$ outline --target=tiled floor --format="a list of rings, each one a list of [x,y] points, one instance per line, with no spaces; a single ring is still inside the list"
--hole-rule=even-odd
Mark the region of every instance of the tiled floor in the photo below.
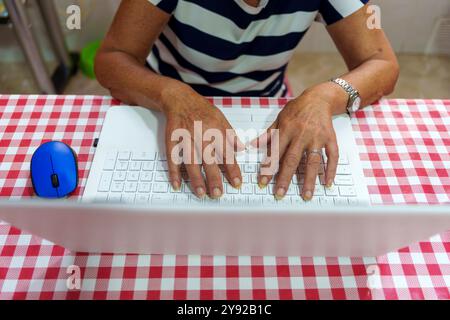
[[[395,91],[390,97],[397,98],[450,98],[450,57],[434,57],[419,55],[400,55],[401,75]],[[342,74],[346,71],[345,65],[338,54],[310,54],[298,53],[293,58],[288,70],[288,76],[295,94],[299,94],[307,87],[326,80],[334,76]],[[31,75],[26,66],[22,64],[6,64],[0,62],[0,93],[34,93],[38,92],[32,80]],[[68,94],[92,94],[107,95],[108,91],[103,88],[94,80],[90,80],[78,73],[71,81],[64,92]]]

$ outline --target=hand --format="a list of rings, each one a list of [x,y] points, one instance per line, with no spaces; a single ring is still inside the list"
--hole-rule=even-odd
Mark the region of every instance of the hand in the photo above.
[[[261,188],[267,187],[276,172],[262,171],[273,165],[273,161],[279,161],[279,170],[274,191],[277,200],[283,199],[300,164],[304,155],[306,156],[306,166],[303,190],[299,190],[305,202],[311,200],[314,194],[316,181],[321,163],[322,148],[325,148],[328,160],[326,166],[325,179],[327,187],[331,187],[335,178],[339,155],[337,141],[332,122],[333,108],[328,99],[318,90],[312,89],[287,104],[267,132],[258,138],[258,144],[269,144],[268,150],[279,157],[271,157],[262,165],[260,175],[258,179]],[[277,139],[273,138],[273,129],[278,129]]]
[[[181,166],[180,162],[183,162],[191,182],[192,191],[201,199],[207,195],[214,199],[220,198],[224,192],[222,180],[222,175],[219,165],[223,165],[225,175],[230,184],[236,188],[240,188],[242,184],[242,175],[235,158],[235,150],[244,148],[231,126],[220,110],[190,88],[182,85],[165,96],[162,110],[167,118],[166,133],[166,150],[168,161],[170,183],[175,190],[179,190],[182,181]],[[175,159],[174,154],[178,155],[180,144],[183,145],[180,159]],[[216,135],[207,137],[208,129],[215,129]],[[206,182],[201,170],[202,166],[206,177]],[[182,140],[176,133],[183,133]],[[201,133],[198,129],[201,124]]]

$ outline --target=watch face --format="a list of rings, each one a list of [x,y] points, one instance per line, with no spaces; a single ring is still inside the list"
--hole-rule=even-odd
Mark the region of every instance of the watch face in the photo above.
[[[353,112],[355,112],[360,109],[361,105],[361,99],[362,98],[358,97],[354,100],[352,107],[351,108]]]

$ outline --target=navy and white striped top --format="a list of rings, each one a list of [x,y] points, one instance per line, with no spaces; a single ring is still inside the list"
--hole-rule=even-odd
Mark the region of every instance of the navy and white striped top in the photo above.
[[[153,70],[163,75],[177,79],[189,84],[199,93],[205,96],[268,96],[277,97],[285,95],[287,90],[284,84],[285,70],[294,50],[319,13],[326,24],[332,24],[360,9],[369,0],[261,0],[259,7],[252,7],[243,0],[148,0],[153,4],[171,15],[171,19],[156,42],[147,61]]]

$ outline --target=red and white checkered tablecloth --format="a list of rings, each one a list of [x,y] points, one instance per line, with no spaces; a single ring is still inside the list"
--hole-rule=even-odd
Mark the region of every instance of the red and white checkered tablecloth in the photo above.
[[[260,299],[450,299],[450,231],[384,256],[367,258],[329,257],[254,257],[76,254],[0,222],[0,299]],[[383,100],[379,104],[358,112],[352,120],[367,182],[373,204],[441,204],[450,202],[450,101],[436,100]],[[119,103],[108,97],[80,96],[0,96],[0,197],[19,198],[32,196],[32,190],[29,177],[29,163],[34,150],[45,141],[61,140],[71,145],[79,156],[81,187],[85,183],[94,151],[93,141],[99,134],[104,116],[108,108]],[[215,98],[214,103],[220,106],[238,108],[280,108],[286,103],[286,99],[246,98]],[[82,275],[81,290],[69,290],[66,284],[67,268],[72,265],[80,266]]]

